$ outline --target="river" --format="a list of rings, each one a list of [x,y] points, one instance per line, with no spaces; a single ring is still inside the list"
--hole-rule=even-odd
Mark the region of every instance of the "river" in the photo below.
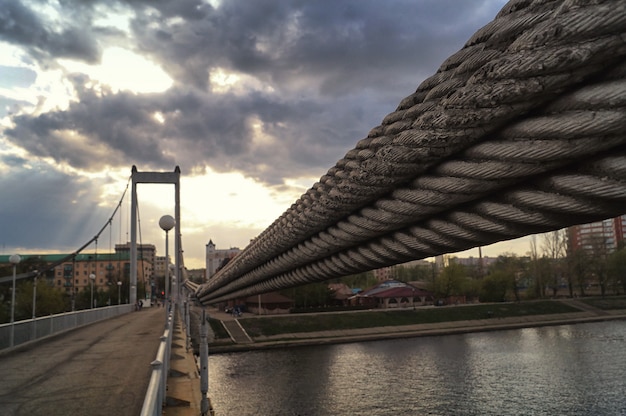
[[[247,416],[432,415],[626,415],[626,321],[606,322],[415,338],[212,355],[209,360],[209,394],[217,416]]]

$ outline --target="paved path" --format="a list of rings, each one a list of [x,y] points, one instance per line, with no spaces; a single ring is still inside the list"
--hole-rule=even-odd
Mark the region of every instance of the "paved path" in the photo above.
[[[73,415],[108,416],[139,415],[142,406],[149,380],[151,370],[150,363],[155,359],[160,338],[164,329],[165,313],[163,308],[147,308],[140,311],[127,314],[84,327],[1,356],[0,361],[0,415],[31,416],[62,416]]]
[[[231,320],[226,320],[222,321],[225,328],[234,342],[238,344],[245,344],[252,343],[253,341],[246,332],[239,322],[235,319]]]

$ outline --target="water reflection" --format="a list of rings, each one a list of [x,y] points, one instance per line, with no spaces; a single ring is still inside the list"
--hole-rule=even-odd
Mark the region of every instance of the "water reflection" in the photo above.
[[[440,415],[626,415],[626,321],[435,337],[419,338],[219,355],[210,357],[210,396],[218,416],[241,415]]]

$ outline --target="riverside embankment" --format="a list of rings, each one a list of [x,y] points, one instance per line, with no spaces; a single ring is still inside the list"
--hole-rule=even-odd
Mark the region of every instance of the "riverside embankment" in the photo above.
[[[622,319],[626,319],[626,297],[600,299],[570,299],[530,302],[487,304],[393,310],[372,310],[353,312],[334,312],[262,316],[247,314],[236,317],[211,307],[207,308],[214,330],[209,349],[210,354],[273,348],[280,348],[338,343],[370,341],[385,339],[440,335],[578,323]]]

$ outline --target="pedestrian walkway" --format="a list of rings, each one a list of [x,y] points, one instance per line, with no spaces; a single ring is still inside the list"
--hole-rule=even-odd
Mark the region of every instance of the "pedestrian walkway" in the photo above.
[[[237,319],[227,320],[221,321],[224,327],[233,341],[237,344],[248,344],[254,342],[246,332]]]
[[[575,308],[594,313],[596,315],[601,316],[605,316],[610,315],[610,312],[595,307],[588,304],[577,299],[569,299],[561,301],[568,304]]]
[[[150,377],[150,363],[154,360],[164,327],[163,309],[145,307],[143,310],[118,316],[18,348],[8,353],[0,355],[0,366],[2,373],[0,380],[0,414],[13,416],[122,415],[136,416],[140,414]]]

